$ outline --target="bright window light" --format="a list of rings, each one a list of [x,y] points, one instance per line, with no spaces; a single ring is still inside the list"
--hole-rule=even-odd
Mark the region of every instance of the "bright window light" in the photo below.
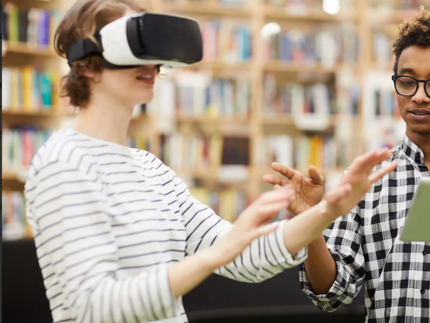
[[[277,23],[271,22],[273,23],[269,23],[264,26],[261,31],[261,35],[264,39],[269,40],[274,36],[279,33],[281,32],[281,28],[279,24]]]
[[[324,0],[323,3],[323,10],[329,14],[334,15],[339,13],[340,7],[340,0]]]

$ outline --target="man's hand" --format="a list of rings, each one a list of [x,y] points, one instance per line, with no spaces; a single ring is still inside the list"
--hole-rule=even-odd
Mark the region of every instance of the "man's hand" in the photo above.
[[[281,177],[268,174],[263,176],[263,180],[267,183],[271,184],[278,188],[278,186],[283,186],[289,183],[295,188],[295,197],[287,209],[287,210],[295,215],[300,214],[320,202],[324,193],[324,179],[313,165],[309,167],[309,178],[303,174],[279,163],[274,162],[271,166],[273,170],[274,170],[286,177],[289,181],[288,181]]]

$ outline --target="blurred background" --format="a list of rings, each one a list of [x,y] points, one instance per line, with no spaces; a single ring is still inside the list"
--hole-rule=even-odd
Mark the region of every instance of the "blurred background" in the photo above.
[[[200,24],[204,40],[204,60],[193,67],[172,72],[165,78],[156,80],[154,100],[146,105],[136,106],[129,132],[129,146],[149,150],[171,167],[189,186],[192,194],[227,220],[233,222],[238,214],[254,199],[271,187],[262,181],[263,174],[271,173],[270,164],[275,161],[305,172],[309,165],[315,165],[326,178],[326,190],[336,185],[344,170],[356,156],[370,149],[395,146],[401,142],[406,127],[399,115],[391,79],[393,62],[391,46],[402,20],[417,13],[420,3],[430,10],[430,0],[145,0],[149,11],[184,15],[195,18]],[[54,31],[65,11],[73,4],[73,0],[10,0],[2,2],[2,157],[3,323],[52,323],[30,229],[26,223],[23,190],[28,168],[34,154],[52,132],[66,125],[78,111],[69,106],[66,99],[59,99],[59,81],[68,69],[66,61],[55,54],[52,44]],[[291,269],[269,281],[258,285],[240,284],[213,275],[194,291],[185,297],[185,305],[191,322],[364,322],[363,292],[350,307],[333,314],[326,314],[317,309],[300,290],[297,269]],[[284,210],[277,218],[282,219],[291,216]]]

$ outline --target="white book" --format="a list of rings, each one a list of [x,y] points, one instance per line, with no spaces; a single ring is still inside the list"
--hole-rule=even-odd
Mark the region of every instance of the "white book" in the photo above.
[[[2,103],[2,110],[8,110],[10,109],[11,89],[10,69],[8,68],[2,68],[2,99],[1,97]]]

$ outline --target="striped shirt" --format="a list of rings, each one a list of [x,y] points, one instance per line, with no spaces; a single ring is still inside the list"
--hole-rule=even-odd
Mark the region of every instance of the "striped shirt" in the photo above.
[[[173,297],[168,278],[168,267],[201,249],[207,248],[220,239],[232,228],[232,224],[223,220],[208,207],[202,204],[192,196],[183,181],[169,168],[153,155],[148,152],[127,147],[90,137],[71,129],[56,131],[34,157],[25,189],[28,206],[28,220],[32,226],[38,258],[54,322],[123,322],[131,323],[156,321],[174,323],[187,322],[181,299]],[[217,270],[217,274],[239,281],[253,283],[260,282],[302,262],[307,256],[305,248],[294,257],[287,252],[283,240],[283,221],[277,231],[255,240],[235,261]]]

